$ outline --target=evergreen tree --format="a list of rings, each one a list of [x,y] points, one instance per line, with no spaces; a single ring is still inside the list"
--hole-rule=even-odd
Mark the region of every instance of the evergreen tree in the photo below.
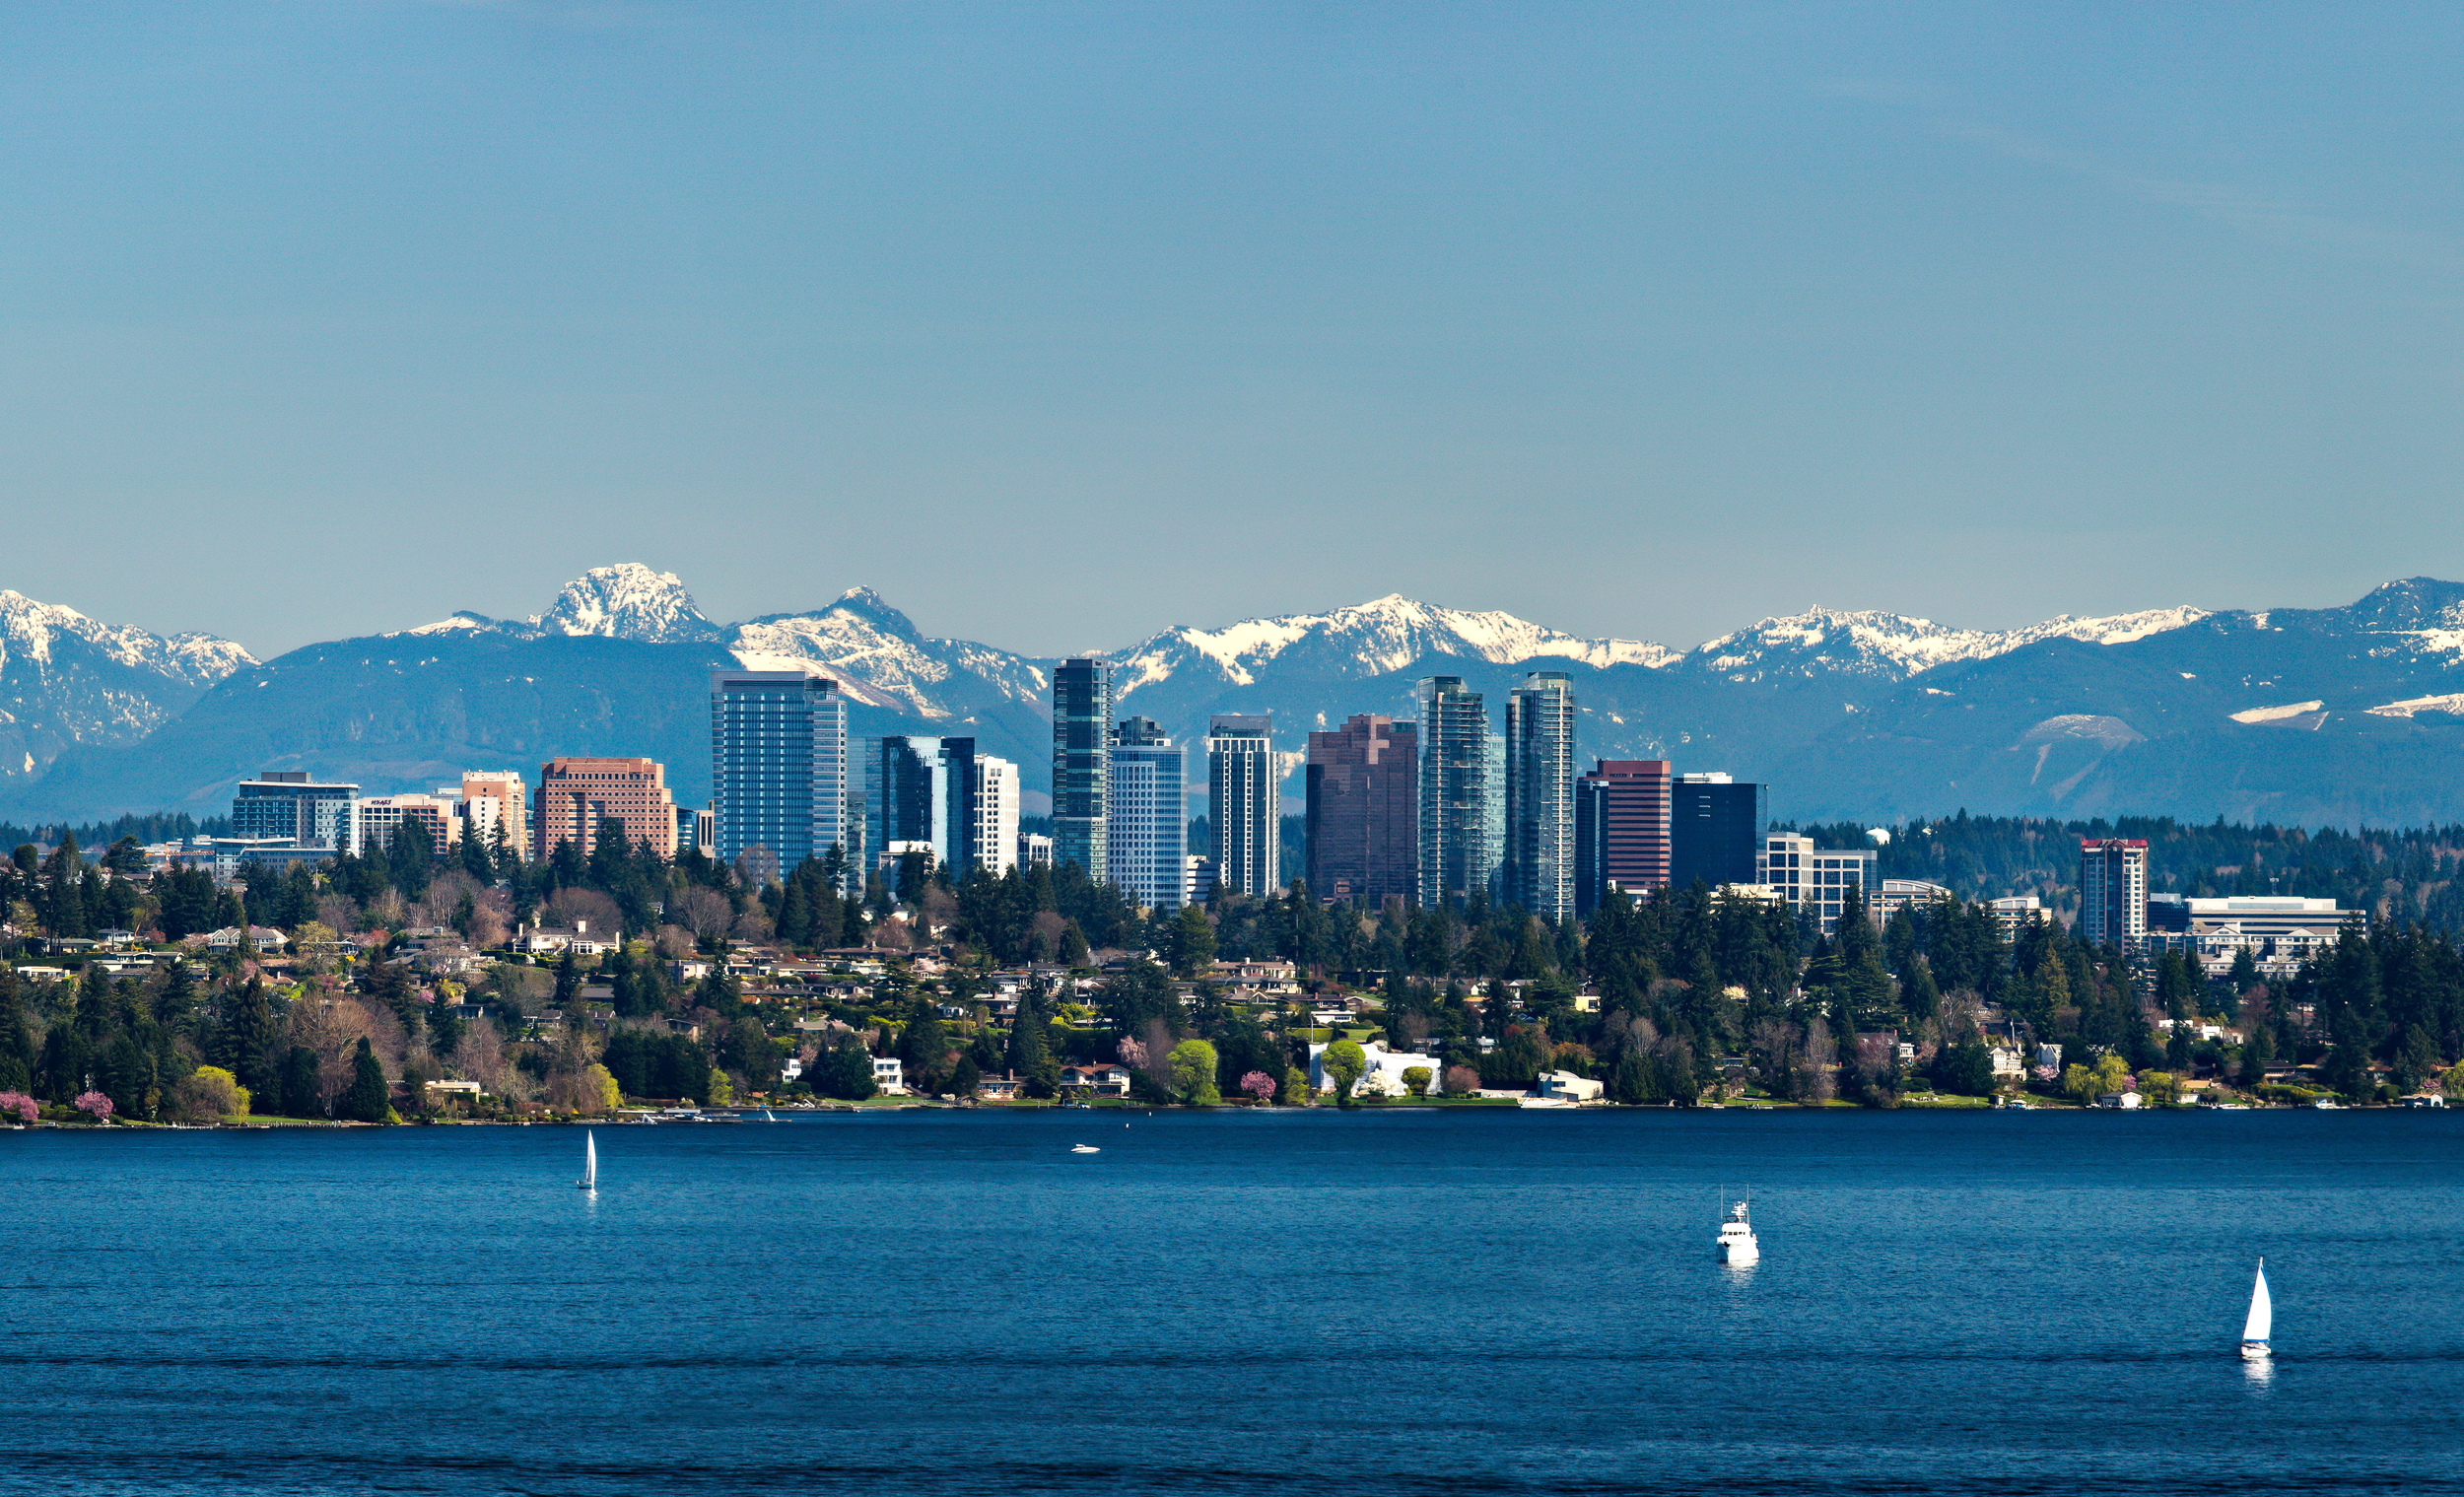
[[[165,970],[163,983],[155,997],[155,1014],[158,1022],[167,1025],[175,1025],[185,1022],[195,1005],[193,977],[186,963],[174,957]]]
[[[433,837],[424,822],[406,815],[395,828],[387,844],[385,854],[386,873],[393,887],[402,893],[405,900],[414,901],[424,897],[434,873],[437,854]]]
[[[554,992],[551,1001],[559,1010],[569,1012],[581,986],[581,974],[578,957],[569,945],[563,952],[556,969]]]
[[[928,1095],[940,1093],[950,1068],[948,1054],[950,1047],[945,1027],[927,999],[922,1012],[901,1032],[898,1053],[908,1081]]]
[[[1051,1054],[1049,1025],[1039,1001],[1032,996],[1022,1001],[1010,1032],[1005,1061],[1007,1069],[1019,1077],[1022,1087],[1031,1097],[1050,1097],[1058,1091],[1058,1066]]]
[[[254,1094],[271,1098],[280,1096],[280,1082],[276,1072],[275,1024],[262,978],[251,976],[237,994],[227,996],[217,1056],[240,1084]]]
[[[34,1073],[38,1056],[25,1013],[15,967],[0,962],[0,1090],[29,1090],[34,1084]]]
[[[496,862],[489,840],[472,830],[464,833],[459,840],[461,865],[464,872],[483,887],[493,886],[497,877]]]
[[[288,1052],[282,1068],[279,1107],[284,1117],[312,1118],[325,1116],[317,1054],[308,1047],[294,1046]]]
[[[386,1122],[390,1113],[389,1089],[380,1063],[372,1052],[369,1041],[363,1036],[358,1042],[354,1058],[354,1077],[336,1109],[336,1117],[353,1121],[380,1123]]]

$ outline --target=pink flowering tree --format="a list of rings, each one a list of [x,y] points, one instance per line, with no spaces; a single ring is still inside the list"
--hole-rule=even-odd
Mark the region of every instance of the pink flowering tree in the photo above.
[[[1262,1070],[1254,1070],[1245,1074],[1239,1083],[1240,1089],[1251,1094],[1262,1104],[1270,1103],[1279,1087],[1276,1079]]]
[[[1148,1055],[1146,1047],[1136,1039],[1125,1037],[1118,1041],[1117,1054],[1122,1062],[1134,1070],[1144,1070],[1147,1064]]]
[[[114,1106],[109,1097],[98,1091],[89,1091],[77,1096],[74,1105],[77,1110],[86,1113],[97,1123],[106,1123],[114,1112]]]
[[[31,1124],[38,1121],[39,1109],[34,1099],[25,1093],[13,1091],[0,1092],[0,1116],[14,1115],[23,1123]]]

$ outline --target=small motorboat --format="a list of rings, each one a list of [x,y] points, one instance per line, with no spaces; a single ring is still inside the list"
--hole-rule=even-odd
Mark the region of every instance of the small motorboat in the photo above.
[[[1100,1152],[1100,1147],[1081,1144],[1072,1145],[1070,1152],[1074,1154],[1094,1154]]]

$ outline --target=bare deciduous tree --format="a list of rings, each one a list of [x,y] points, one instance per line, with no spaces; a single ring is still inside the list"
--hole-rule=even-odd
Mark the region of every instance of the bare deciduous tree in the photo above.
[[[686,892],[680,900],[671,904],[670,912],[697,940],[708,942],[725,935],[734,923],[734,910],[725,897],[711,889],[697,887]]]

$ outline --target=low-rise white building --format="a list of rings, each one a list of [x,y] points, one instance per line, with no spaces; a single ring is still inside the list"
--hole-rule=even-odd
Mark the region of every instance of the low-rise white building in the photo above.
[[[1541,1072],[1538,1077],[1535,1089],[1540,1096],[1557,1098],[1578,1103],[1598,1102],[1605,1096],[1605,1085],[1601,1082],[1562,1069]]]
[[[907,1095],[903,1081],[903,1062],[895,1057],[875,1057],[872,1061],[873,1076],[877,1089],[884,1095]]]
[[[1411,1090],[1403,1072],[1417,1066],[1429,1071],[1429,1090],[1434,1093],[1443,1074],[1443,1062],[1435,1056],[1407,1052],[1390,1052],[1383,1040],[1373,1040],[1361,1045],[1368,1065],[1352,1093],[1356,1096],[1408,1096]],[[1331,1094],[1335,1089],[1335,1078],[1324,1062],[1325,1044],[1311,1044],[1309,1054],[1309,1077],[1314,1091]]]

